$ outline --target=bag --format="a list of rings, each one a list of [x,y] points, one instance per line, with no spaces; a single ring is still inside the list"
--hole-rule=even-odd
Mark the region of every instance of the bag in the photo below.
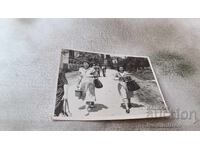
[[[95,78],[94,81],[93,81],[96,88],[102,88],[103,86],[103,85],[99,79]]]
[[[127,89],[130,91],[135,91],[141,88],[140,87],[134,80],[130,80],[132,81],[128,81],[127,84]]]
[[[79,98],[80,99],[82,97],[83,93],[84,92],[79,89],[78,89],[76,90],[75,91],[75,96]]]

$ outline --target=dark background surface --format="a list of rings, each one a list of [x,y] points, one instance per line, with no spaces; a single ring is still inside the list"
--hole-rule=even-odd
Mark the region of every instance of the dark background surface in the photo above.
[[[199,42],[200,38],[200,19],[1,19],[0,24],[0,47],[1,45],[0,55],[0,130],[199,130],[200,128],[200,83],[199,79],[200,63],[200,46]],[[64,121],[56,122],[51,120],[55,101],[56,85],[59,64],[60,50],[64,49],[84,50],[94,52],[104,52],[108,53],[146,56],[150,57],[157,76],[166,101],[172,113],[172,118],[117,121],[100,121],[94,122]]]

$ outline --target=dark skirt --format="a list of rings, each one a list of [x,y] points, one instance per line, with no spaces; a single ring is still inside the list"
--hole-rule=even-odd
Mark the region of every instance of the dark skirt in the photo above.
[[[62,99],[64,94],[64,89],[65,88],[61,87],[57,89],[56,99],[55,110],[54,112],[55,116],[59,116],[59,114],[64,112],[63,107],[64,100]]]

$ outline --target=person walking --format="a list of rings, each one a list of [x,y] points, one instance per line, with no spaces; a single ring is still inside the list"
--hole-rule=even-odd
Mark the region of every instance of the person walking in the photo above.
[[[94,104],[96,100],[95,92],[95,88],[94,79],[97,75],[98,76],[94,68],[89,66],[91,65],[89,63],[86,59],[83,63],[83,67],[79,68],[79,80],[77,85],[77,89],[81,89],[79,90],[82,91],[82,94],[80,98],[81,99],[84,101],[85,105],[85,109],[86,111],[85,116],[88,116],[91,109],[94,108],[95,105]]]
[[[116,80],[120,81],[118,83],[118,91],[123,103],[124,103],[126,111],[126,113],[130,113],[131,103],[131,98],[133,95],[133,91],[129,91],[127,87],[127,81],[131,78],[129,74],[124,70],[124,67],[120,66],[118,69],[118,71],[115,76],[115,80]]]

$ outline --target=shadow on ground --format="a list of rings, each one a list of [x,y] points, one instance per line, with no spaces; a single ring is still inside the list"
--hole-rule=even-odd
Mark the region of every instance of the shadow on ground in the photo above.
[[[144,105],[133,103],[131,103],[130,106],[130,108],[135,108],[144,107]],[[125,108],[125,104],[123,103],[122,102],[121,106],[124,110]]]
[[[93,106],[95,107],[91,109],[90,112],[97,112],[104,109],[108,109],[108,107],[106,105],[97,103]],[[85,109],[85,105],[78,108],[80,109],[81,110]]]

